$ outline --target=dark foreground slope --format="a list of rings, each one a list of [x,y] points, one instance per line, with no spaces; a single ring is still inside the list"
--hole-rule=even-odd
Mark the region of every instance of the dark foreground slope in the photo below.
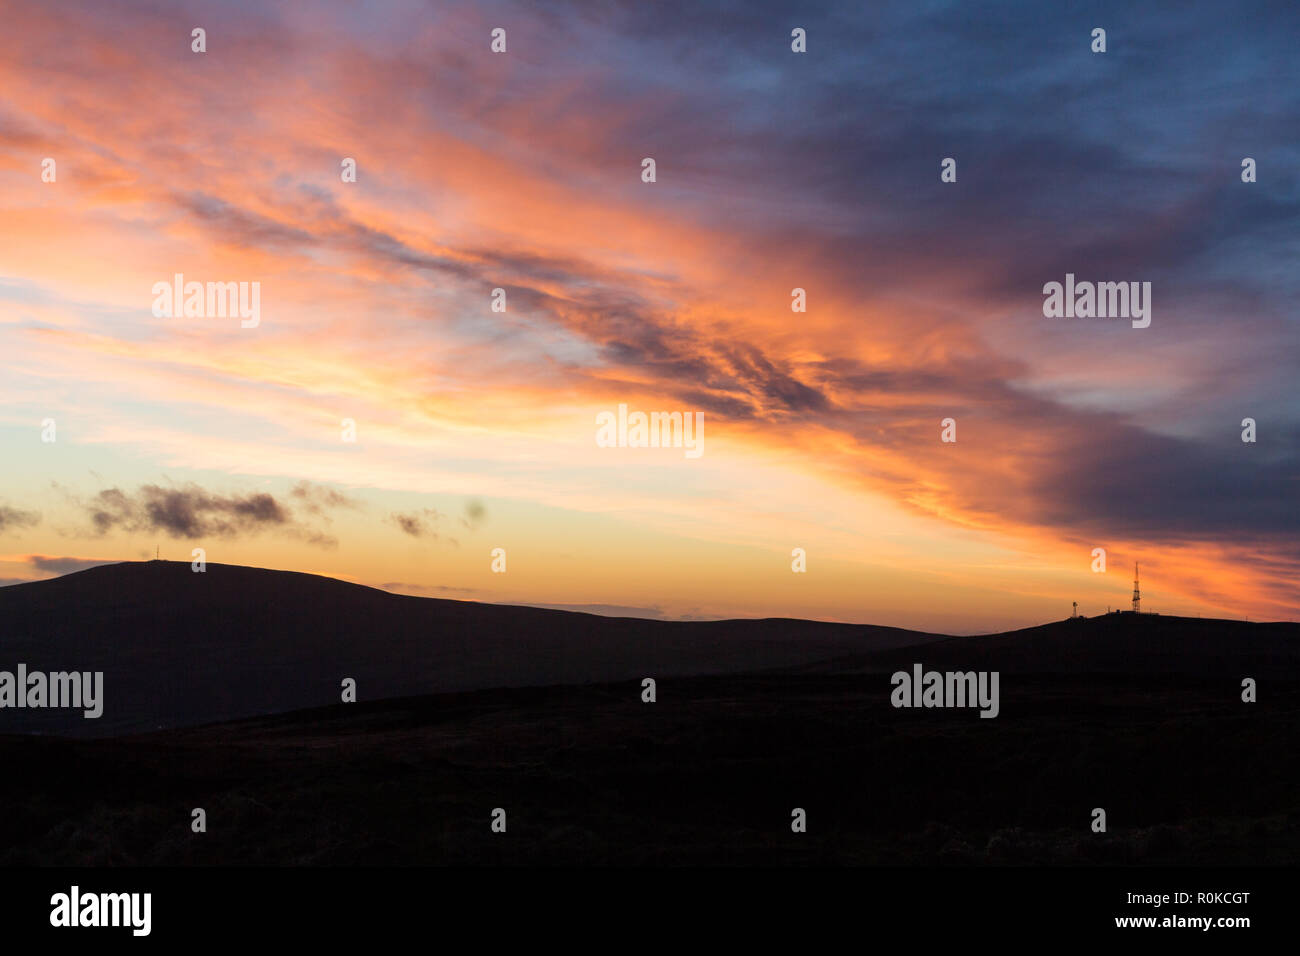
[[[935,637],[897,629],[785,620],[756,620],[686,623],[610,618],[570,612],[403,596],[313,575],[213,564],[196,574],[186,562],[142,562],[103,566],[47,581],[0,588],[0,670],[13,670],[19,662],[39,671],[104,671],[105,715],[93,721],[67,711],[0,709],[0,733],[33,732],[101,736],[285,712],[339,702],[342,679],[354,678],[360,700],[496,687],[577,684],[620,679],[750,671],[770,667],[824,662],[847,655],[924,643]]]
[[[236,723],[110,740],[0,737],[0,864],[581,864],[1106,863],[1293,864],[1300,851],[1300,800],[1296,762],[1300,747],[1300,685],[1265,680],[1258,704],[1243,704],[1232,679],[1064,677],[1022,677],[1005,681],[1001,716],[987,721],[970,711],[905,710],[889,707],[887,675],[833,676],[770,674],[665,679],[656,704],[641,703],[638,683],[489,691],[350,705]],[[507,833],[492,833],[489,819],[497,806],[507,812]],[[808,832],[791,833],[791,810],[806,809]],[[191,833],[191,810],[206,810],[208,833]],[[1096,806],[1108,812],[1106,834],[1089,828]]]
[[[1300,853],[1300,627],[1118,615],[973,638],[942,638],[889,629],[778,620],[677,624],[404,597],[313,576],[218,566],[199,576],[180,563],[109,566],[48,582],[0,589],[0,667],[105,670],[107,705],[100,733],[164,724],[175,729],[99,741],[24,735],[41,713],[0,710],[0,864],[335,863],[1288,863]],[[999,715],[983,720],[975,709],[895,709],[889,675],[917,663],[929,670],[997,670],[1001,674]],[[337,703],[341,678],[357,679],[361,703]],[[46,728],[83,733],[90,722],[64,715]],[[641,677],[658,678],[658,701],[641,702]],[[507,811],[507,833],[492,833],[489,818],[497,806]],[[807,811],[808,832],[791,833],[791,810]],[[207,811],[207,833],[190,831],[192,809]],[[1244,677],[1258,681],[1258,702],[1240,699]],[[1092,810],[1106,810],[1108,832],[1092,833]]]

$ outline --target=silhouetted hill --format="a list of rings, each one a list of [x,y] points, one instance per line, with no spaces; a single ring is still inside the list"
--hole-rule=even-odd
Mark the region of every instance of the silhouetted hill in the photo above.
[[[1084,619],[1066,620],[997,635],[943,639],[926,646],[922,657],[892,648],[860,657],[854,662],[861,670],[895,669],[919,660],[929,669],[996,670],[1009,674],[1178,675],[1205,677],[1264,677],[1293,679],[1300,677],[1300,623],[1256,623],[1228,620],[1121,613]]]
[[[30,671],[104,671],[105,710],[97,721],[68,710],[0,709],[0,733],[28,732],[109,735],[272,714],[339,703],[342,679],[356,679],[359,701],[483,689],[783,670],[813,674],[887,673],[920,662],[928,669],[996,670],[1010,673],[1300,678],[1300,626],[1123,614],[1059,622],[1004,634],[955,638],[890,628],[781,619],[680,622],[604,617],[584,613],[405,596],[309,574],[214,564],[195,574],[188,563],[154,561],[101,566],[47,581],[0,588],[0,671],[25,663]]]
[[[12,670],[20,662],[37,671],[104,671],[106,710],[96,721],[68,711],[0,709],[0,733],[31,732],[104,735],[225,720],[339,703],[341,680],[355,678],[360,700],[499,687],[533,686],[746,671],[813,664],[846,655],[926,643],[937,636],[890,628],[773,619],[686,623],[603,617],[582,613],[405,596],[313,575],[215,564],[199,575],[185,562],[154,561],[106,565],[54,579],[0,588],[0,670]]]

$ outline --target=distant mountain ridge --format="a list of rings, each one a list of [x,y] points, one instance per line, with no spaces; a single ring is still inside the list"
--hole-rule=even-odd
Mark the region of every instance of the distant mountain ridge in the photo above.
[[[926,644],[941,637],[893,628],[777,619],[704,622],[677,622],[605,617],[577,612],[407,596],[309,574],[215,564],[196,574],[186,562],[148,561],[104,565],[49,580],[0,588],[0,672],[25,663],[29,671],[104,671],[104,716],[92,721],[68,711],[0,708],[0,734],[40,732],[100,736],[227,720],[339,703],[343,678],[355,679],[360,700],[490,688],[589,683],[806,666],[857,653]]]
[[[104,716],[90,721],[71,710],[0,709],[0,732],[106,736],[216,722],[339,704],[343,679],[354,679],[359,701],[494,688],[580,684],[773,671],[883,675],[920,663],[931,669],[1053,674],[1178,675],[1232,680],[1300,679],[1300,626],[1126,614],[1063,621],[1001,634],[956,638],[884,627],[780,619],[674,622],[400,595],[316,575],[216,564],[200,575],[183,562],[150,561],[105,565],[44,581],[0,588],[0,671],[104,671]]]

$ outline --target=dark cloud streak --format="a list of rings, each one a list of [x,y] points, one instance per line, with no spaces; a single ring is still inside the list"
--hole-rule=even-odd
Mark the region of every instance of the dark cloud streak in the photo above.
[[[323,548],[336,547],[337,541],[319,530],[308,526],[295,514],[290,503],[266,492],[217,494],[190,483],[179,487],[165,487],[153,484],[142,485],[134,494],[115,488],[103,489],[88,500],[73,499],[87,514],[96,534],[100,536],[119,531],[130,533],[158,533],[174,539],[231,538],[271,531]],[[345,506],[350,500],[338,493],[301,483],[290,492],[289,498],[299,502],[306,514],[323,518],[324,508]]]

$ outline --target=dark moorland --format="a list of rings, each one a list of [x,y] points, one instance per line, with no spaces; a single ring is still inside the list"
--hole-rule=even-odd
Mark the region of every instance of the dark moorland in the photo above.
[[[944,638],[887,629],[778,620],[675,624],[402,597],[305,575],[215,566],[225,587],[194,580],[187,566],[147,563],[100,568],[48,582],[0,589],[0,666],[106,669],[106,722],[118,706],[130,711],[112,732],[154,721],[169,729],[106,739],[31,733],[0,710],[0,864],[417,864],[1292,863],[1300,850],[1296,755],[1300,748],[1300,627],[1120,614],[977,638]],[[1000,670],[1000,716],[981,720],[975,710],[894,709],[888,675],[919,662],[929,669]],[[361,703],[336,704],[339,674],[358,677]],[[658,700],[642,703],[640,677],[658,678]],[[1241,678],[1259,681],[1258,703],[1241,702]],[[1106,808],[1108,833],[1090,832],[1092,808]],[[790,832],[793,807],[807,810],[808,833]],[[190,811],[204,808],[209,832],[191,833]],[[495,807],[507,810],[507,833],[490,832]]]

